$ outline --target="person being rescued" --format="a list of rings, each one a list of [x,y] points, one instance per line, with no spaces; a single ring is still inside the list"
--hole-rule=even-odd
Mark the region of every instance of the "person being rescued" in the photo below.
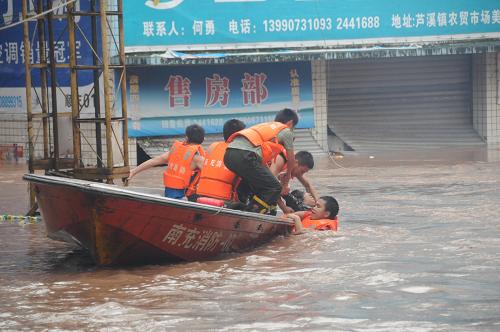
[[[304,229],[321,230],[328,230],[337,231],[338,227],[338,219],[337,215],[339,211],[339,206],[337,200],[331,196],[322,196],[317,201],[315,206],[308,211],[300,211],[285,215],[285,217],[292,219],[295,225],[294,228],[294,234],[300,234],[304,232]]]
[[[186,137],[183,141],[175,141],[170,150],[160,155],[142,163],[130,171],[130,174],[127,180],[129,181],[139,173],[155,166],[159,166],[167,163],[167,167],[163,174],[163,181],[165,189],[165,197],[180,199],[184,198],[186,191],[190,185],[196,173],[202,168],[204,161],[204,151],[200,144],[204,141],[205,132],[203,128],[196,124],[186,127],[185,133]]]
[[[300,211],[305,211],[310,209],[316,205],[316,201],[310,193],[305,192],[301,190],[295,189],[288,194],[282,197],[285,201],[285,205],[290,208],[295,212]]]
[[[295,162],[293,147],[293,135],[292,131],[299,121],[297,113],[290,109],[283,109],[276,114],[274,122],[262,123],[240,131],[234,134],[227,140],[229,144],[224,156],[224,163],[228,169],[234,173],[247,183],[253,195],[245,210],[259,213],[276,214],[276,205],[281,193],[282,187],[287,188]],[[286,150],[287,156],[291,156],[288,161],[287,171],[280,182],[271,172],[268,165],[283,148]]]
[[[295,154],[295,159],[296,161],[295,166],[291,172],[291,177],[297,179],[303,186],[307,193],[311,195],[314,200],[313,206],[314,206],[319,197],[316,191],[304,175],[314,167],[314,159],[311,153],[304,151],[300,151]],[[286,152],[284,151],[277,155],[270,166],[271,172],[281,180],[285,173],[284,172],[287,168],[287,161]],[[286,205],[286,197],[289,196],[289,187],[283,186],[282,194],[278,201],[278,205],[284,213],[289,213],[297,211]],[[282,200],[285,199],[285,202]]]
[[[212,205],[222,206],[226,203],[236,199],[236,194],[234,190],[237,184],[239,178],[231,171],[227,169],[223,161],[226,150],[228,145],[227,140],[235,133],[241,130],[245,129],[245,124],[241,121],[236,119],[232,119],[225,122],[223,130],[224,141],[221,141],[212,143],[206,152],[205,159],[195,186],[195,195],[188,195],[189,200]]]

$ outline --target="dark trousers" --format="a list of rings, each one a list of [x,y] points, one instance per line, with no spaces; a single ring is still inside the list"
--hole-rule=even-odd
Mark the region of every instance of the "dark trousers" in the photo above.
[[[225,153],[224,159],[224,163],[227,168],[242,178],[242,181],[246,182],[251,191],[263,201],[272,206],[276,204],[281,192],[281,184],[277,179],[263,163],[261,158],[253,152],[244,150],[228,148]]]

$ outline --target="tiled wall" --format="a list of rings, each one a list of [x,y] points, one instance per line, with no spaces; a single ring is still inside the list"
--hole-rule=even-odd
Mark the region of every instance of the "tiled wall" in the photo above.
[[[477,54],[473,56],[473,124],[474,128],[478,133],[489,145],[500,143],[500,112],[499,85],[500,53],[486,53],[484,54]]]
[[[312,72],[312,81],[313,97],[314,111],[315,127],[312,134],[324,151],[328,151],[327,122],[327,99],[326,76],[326,64],[325,60],[316,60],[311,62]]]

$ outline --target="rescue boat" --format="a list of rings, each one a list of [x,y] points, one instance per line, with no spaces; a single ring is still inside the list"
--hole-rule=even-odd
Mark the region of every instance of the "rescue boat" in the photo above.
[[[77,244],[88,250],[96,264],[101,266],[116,265],[141,264],[160,262],[194,261],[211,259],[225,253],[246,251],[279,235],[285,235],[291,232],[292,223],[277,217],[230,209],[163,197],[160,189],[156,193],[140,188],[126,187],[47,175],[25,174],[23,179],[32,183],[41,215],[46,227],[48,237]]]

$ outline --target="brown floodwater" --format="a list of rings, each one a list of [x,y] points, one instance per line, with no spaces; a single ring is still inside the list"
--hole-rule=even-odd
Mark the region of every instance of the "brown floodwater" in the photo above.
[[[282,330],[399,331],[500,331],[500,149],[440,151],[366,155],[348,154],[342,159],[319,161],[309,177],[320,193],[335,195],[341,206],[339,232],[310,232],[298,236],[280,237],[247,253],[232,254],[212,261],[119,268],[96,268],[84,250],[46,238],[43,223],[23,225],[0,222],[0,330],[223,330]],[[24,214],[27,210],[27,185],[20,180],[27,167],[23,164],[0,164],[0,214]],[[161,169],[157,168],[139,175],[133,185],[161,187]]]

